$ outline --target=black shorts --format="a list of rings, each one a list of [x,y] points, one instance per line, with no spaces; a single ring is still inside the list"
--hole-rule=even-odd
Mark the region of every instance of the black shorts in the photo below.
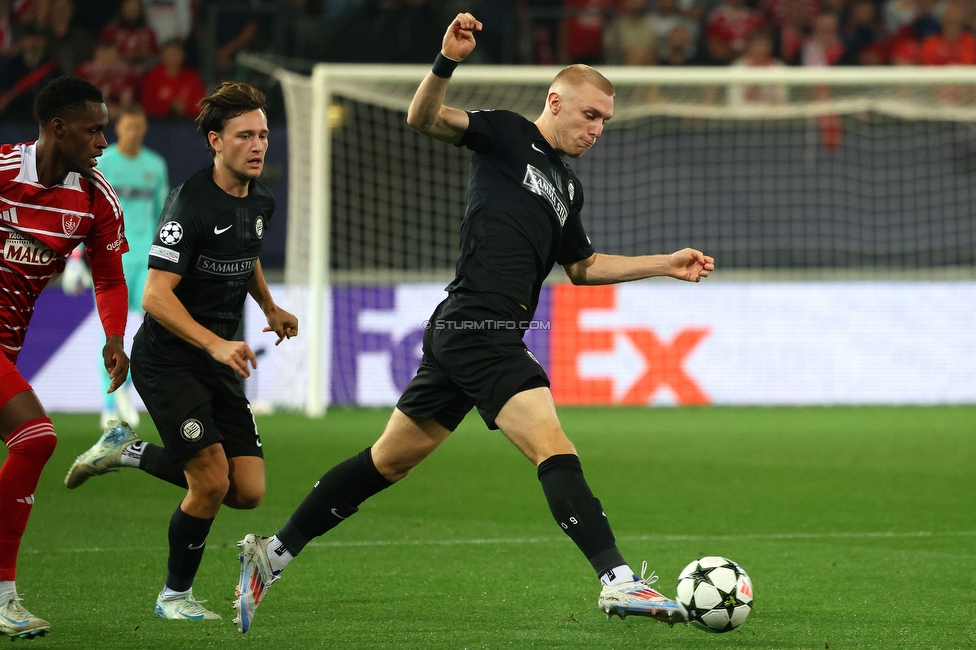
[[[528,320],[527,316],[506,298],[492,294],[451,293],[434,311],[423,337],[423,357],[419,370],[398,401],[397,408],[413,418],[434,420],[452,432],[475,405],[489,429],[498,429],[494,419],[511,397],[525,390],[549,385],[549,379],[544,369],[524,344],[518,323]]]
[[[213,362],[207,354],[181,342],[173,341],[170,333],[158,337],[155,330],[161,326],[149,327],[145,323],[134,336],[131,358],[131,373],[133,384],[142,398],[155,424],[165,448],[173,459],[182,463],[208,446],[221,443],[227,457],[254,456],[263,458],[262,442],[239,376],[227,366]]]

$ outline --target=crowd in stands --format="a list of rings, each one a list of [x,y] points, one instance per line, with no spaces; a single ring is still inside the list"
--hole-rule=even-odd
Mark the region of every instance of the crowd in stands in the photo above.
[[[632,65],[778,65],[811,66],[863,65],[931,65],[976,64],[976,40],[973,35],[974,3],[970,0],[720,0],[713,4],[705,0],[562,0],[564,16],[555,26],[548,20],[536,20],[532,62],[554,64],[575,62]],[[529,5],[545,5],[545,0],[529,1]]]
[[[209,0],[0,0],[0,117],[13,120],[31,120],[34,95],[47,81],[63,74],[75,74],[88,80],[102,90],[112,119],[129,106],[140,103],[148,114],[159,119],[191,119],[197,115],[197,103],[206,93],[205,84],[195,68],[186,63],[187,47],[194,49],[194,16]]]
[[[83,76],[103,89],[113,118],[123,107],[139,101],[150,116],[163,119],[191,119],[206,87],[196,65],[210,84],[233,75],[235,54],[251,48],[285,56],[341,62],[382,62],[421,63],[430,61],[438,49],[446,23],[459,11],[471,11],[487,26],[478,36],[477,62],[563,65],[571,63],[680,66],[695,65],[795,66],[976,64],[976,39],[973,34],[976,0],[105,0],[103,0],[0,0],[0,116],[29,119],[34,94],[49,78],[69,72]],[[270,25],[283,17],[292,22],[287,32]],[[266,36],[277,29],[277,41]]]

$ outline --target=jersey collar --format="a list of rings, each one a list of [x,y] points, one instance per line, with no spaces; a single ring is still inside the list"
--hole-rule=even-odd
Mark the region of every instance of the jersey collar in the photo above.
[[[24,147],[21,167],[15,182],[20,182],[39,185],[36,156],[37,156],[36,147],[38,143],[34,142]],[[82,190],[80,182],[81,176],[76,172],[69,172],[62,183],[57,187],[65,187],[78,190]]]

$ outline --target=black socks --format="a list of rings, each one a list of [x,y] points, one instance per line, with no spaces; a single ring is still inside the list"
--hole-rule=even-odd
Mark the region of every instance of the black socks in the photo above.
[[[297,556],[309,541],[325,533],[359,510],[358,505],[392,484],[376,469],[371,456],[371,447],[359,454],[340,463],[324,474],[276,536],[293,556]]]
[[[184,592],[190,589],[203,556],[205,544],[213,519],[200,519],[187,514],[178,507],[171,519],[169,530],[169,541],[170,549],[165,587],[177,592]]]
[[[144,446],[139,463],[139,468],[153,476],[184,489],[188,487],[186,478],[182,466],[173,460],[163,447],[143,442]]]
[[[551,511],[556,521],[580,549],[600,576],[615,567],[627,564],[615,544],[615,539],[600,502],[591,492],[584,478],[579,458],[573,454],[560,454],[548,458],[538,466],[538,476]]]

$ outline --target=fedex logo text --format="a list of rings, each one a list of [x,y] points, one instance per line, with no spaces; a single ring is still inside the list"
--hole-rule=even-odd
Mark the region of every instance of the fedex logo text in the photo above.
[[[425,320],[445,295],[442,286],[422,286],[336,288],[333,293],[333,355],[331,369],[331,401],[337,404],[381,405],[395,404],[400,394],[414,376],[420,364]]]
[[[686,362],[710,332],[709,328],[698,326],[681,327],[666,337],[647,325],[622,324],[591,326],[586,324],[587,316],[594,313],[610,313],[622,310],[648,310],[647,304],[634,305],[618,304],[616,288],[612,286],[590,287],[559,285],[553,289],[553,329],[551,335],[551,370],[552,390],[555,401],[562,404],[614,404],[647,405],[670,397],[679,405],[698,405],[711,403],[709,397],[686,367]]]

